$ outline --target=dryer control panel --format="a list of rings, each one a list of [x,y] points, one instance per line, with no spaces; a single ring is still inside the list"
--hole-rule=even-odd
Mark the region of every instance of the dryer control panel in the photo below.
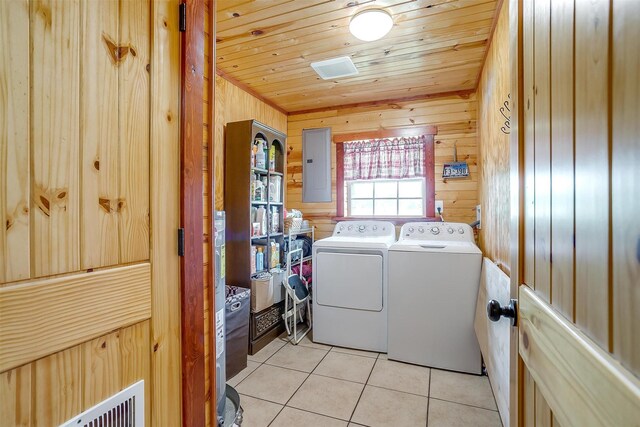
[[[411,222],[403,225],[400,235],[400,240],[456,241],[463,242],[471,242],[475,243],[473,231],[469,225],[464,223],[438,222]]]
[[[393,223],[386,221],[368,221],[364,220],[360,221],[342,221],[336,224],[334,229],[333,236],[350,237],[384,237],[393,236],[395,239],[395,227]]]

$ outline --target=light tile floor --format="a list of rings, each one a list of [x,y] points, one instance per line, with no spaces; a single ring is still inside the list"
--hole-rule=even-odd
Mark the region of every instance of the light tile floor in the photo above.
[[[289,343],[285,335],[271,343],[258,353],[249,357],[247,368],[227,382],[240,392],[244,416],[243,427],[337,427],[357,426],[378,427],[502,427],[488,378],[416,366],[387,360],[386,355],[313,343],[311,339],[305,338],[297,347]]]

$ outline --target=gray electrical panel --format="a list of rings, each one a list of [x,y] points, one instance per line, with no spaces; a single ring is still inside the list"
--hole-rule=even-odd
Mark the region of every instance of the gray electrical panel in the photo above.
[[[331,128],[317,128],[315,129],[304,129],[302,137],[303,143],[303,202],[332,202],[331,174]]]

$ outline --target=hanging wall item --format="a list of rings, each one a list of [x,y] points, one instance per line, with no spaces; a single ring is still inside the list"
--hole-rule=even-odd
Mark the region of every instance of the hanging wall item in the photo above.
[[[469,170],[468,165],[466,161],[460,162],[457,161],[457,147],[454,143],[454,162],[450,162],[444,163],[442,177],[446,179],[451,178],[461,178],[469,176]]]
[[[510,94],[507,95],[507,100],[505,100],[499,110],[501,114],[504,118],[504,124],[500,127],[501,131],[505,134],[510,134]]]

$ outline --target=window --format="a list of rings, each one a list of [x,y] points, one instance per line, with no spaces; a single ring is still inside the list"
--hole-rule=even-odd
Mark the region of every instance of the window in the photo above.
[[[345,211],[348,217],[425,217],[425,178],[414,178],[412,179],[393,179],[363,180],[345,181]]]
[[[382,218],[401,221],[405,218],[409,219],[434,217],[435,192],[434,173],[434,136],[437,130],[433,127],[425,126],[417,128],[373,131],[346,135],[334,135],[333,140],[336,144],[337,218]]]

